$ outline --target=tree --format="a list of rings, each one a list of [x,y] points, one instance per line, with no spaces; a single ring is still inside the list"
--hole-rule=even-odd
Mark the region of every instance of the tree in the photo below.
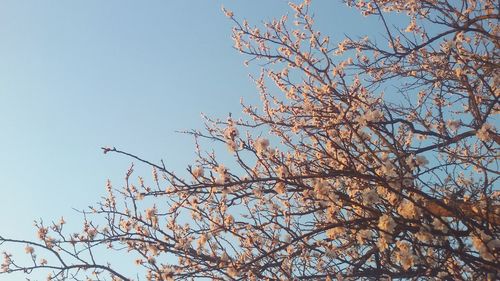
[[[419,278],[449,280],[500,279],[500,203],[498,158],[500,138],[495,126],[499,110],[499,3],[492,0],[376,0],[344,1],[367,16],[378,17],[385,32],[382,44],[367,37],[333,42],[315,29],[309,1],[299,4],[289,4],[294,13],[293,20],[285,16],[267,23],[260,29],[236,18],[231,11],[223,10],[235,25],[232,36],[237,50],[248,56],[250,61],[263,61],[261,76],[254,78],[262,99],[262,107],[242,105],[247,118],[220,120],[207,119],[205,131],[189,131],[197,141],[197,160],[184,177],[166,168],[115,148],[103,148],[104,152],[124,154],[153,168],[151,186],[141,178],[137,186],[132,181],[133,166],[128,170],[124,188],[114,188],[108,182],[106,198],[85,214],[83,232],[74,234],[63,233],[64,219],[51,225],[37,224],[39,242],[0,238],[4,245],[23,244],[32,264],[17,264],[11,254],[4,253],[3,273],[49,269],[49,280],[77,279],[86,276],[90,279],[133,280],[111,264],[96,262],[95,251],[120,251],[134,257],[146,280],[180,280],[203,277],[219,280],[305,280]],[[215,153],[204,153],[199,143],[203,138],[226,144],[235,163],[221,163]],[[409,26],[390,25],[389,18],[392,13],[402,13],[409,19]]]

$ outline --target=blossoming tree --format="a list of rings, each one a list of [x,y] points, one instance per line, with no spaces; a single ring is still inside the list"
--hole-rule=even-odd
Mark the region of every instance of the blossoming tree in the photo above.
[[[258,27],[236,19],[232,12],[224,10],[235,25],[233,36],[236,49],[264,66],[261,75],[254,78],[262,100],[262,107],[242,105],[247,117],[240,119],[214,120],[207,118],[205,131],[190,131],[197,141],[208,138],[225,144],[235,161],[222,164],[215,153],[206,153],[197,145],[197,160],[184,176],[116,148],[103,148],[105,153],[124,154],[153,169],[152,180],[133,180],[133,167],[127,172],[124,187],[116,188],[107,183],[107,198],[86,213],[83,232],[73,234],[63,231],[64,220],[48,225],[37,223],[39,241],[25,241],[0,237],[2,245],[23,244],[30,259],[28,263],[18,263],[17,258],[5,252],[1,269],[5,273],[50,270],[48,280],[84,279],[99,280],[178,280],[202,278],[221,280],[305,280],[419,278],[452,280],[491,279],[500,278],[500,214],[498,157],[500,137],[495,126],[500,108],[499,3],[493,0],[346,0],[346,4],[353,6],[366,16],[378,17],[385,32],[385,43],[368,38],[346,38],[337,42],[315,30],[309,2],[290,4],[294,19],[284,16]],[[105,263],[106,253],[115,251],[132,256],[142,277],[126,276],[112,260]],[[408,18],[409,26],[396,26],[387,19],[391,13],[402,13]]]

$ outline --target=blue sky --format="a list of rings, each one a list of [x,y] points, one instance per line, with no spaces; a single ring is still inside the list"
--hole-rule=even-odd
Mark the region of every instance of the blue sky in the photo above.
[[[288,11],[286,1],[277,0],[229,1],[131,1],[127,0],[45,1],[2,0],[0,7],[0,234],[11,237],[34,238],[33,219],[42,218],[47,221],[56,220],[63,214],[68,221],[80,222],[80,216],[71,208],[82,209],[99,200],[104,193],[105,182],[109,178],[119,187],[131,160],[117,155],[103,155],[100,146],[114,146],[154,161],[165,159],[168,167],[175,170],[181,170],[194,159],[192,138],[174,131],[202,127],[201,112],[224,118],[229,112],[238,113],[240,96],[253,103],[258,103],[258,93],[247,75],[259,70],[258,64],[245,68],[242,63],[246,58],[233,49],[230,35],[232,24],[221,12],[221,5],[233,10],[238,18],[248,18],[251,23],[280,16]],[[343,34],[361,35],[374,33],[373,20],[364,20],[357,12],[347,8],[339,1],[312,1],[320,31],[331,35],[334,40],[341,39]],[[13,276],[0,275],[0,280],[13,280]]]

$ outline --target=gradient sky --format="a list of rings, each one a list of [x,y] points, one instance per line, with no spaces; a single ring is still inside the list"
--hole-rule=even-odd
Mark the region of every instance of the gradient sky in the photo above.
[[[47,221],[56,220],[63,214],[68,221],[80,222],[81,218],[72,208],[83,209],[99,200],[104,193],[105,182],[109,178],[118,186],[122,185],[125,172],[132,160],[118,155],[103,155],[100,146],[115,146],[153,161],[164,159],[170,169],[181,170],[194,159],[192,138],[174,131],[202,127],[201,112],[224,119],[229,112],[240,113],[240,96],[254,104],[258,102],[258,93],[247,75],[259,70],[258,63],[245,68],[242,63],[246,58],[233,49],[230,34],[232,24],[221,12],[221,5],[233,10],[238,18],[247,18],[253,24],[288,12],[287,1],[276,0],[228,1],[203,0],[191,1],[139,1],[119,0],[51,1],[1,0],[0,8],[0,235],[30,239],[36,238],[32,220],[42,218]],[[338,1],[316,1],[312,3],[319,29],[332,36],[335,41],[342,38],[344,33],[355,35],[373,34],[377,28],[377,20],[364,18]],[[25,280],[20,276],[0,275],[0,281]],[[145,177],[151,174],[147,168]]]

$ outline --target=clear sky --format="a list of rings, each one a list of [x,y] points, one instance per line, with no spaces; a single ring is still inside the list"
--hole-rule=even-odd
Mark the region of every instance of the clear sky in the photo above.
[[[153,161],[163,158],[170,169],[181,170],[194,159],[192,138],[174,131],[202,127],[201,112],[224,118],[231,112],[240,112],[239,97],[257,104],[259,96],[247,74],[259,70],[258,64],[245,68],[242,63],[246,58],[233,49],[230,35],[232,24],[221,12],[221,5],[233,10],[238,18],[248,18],[251,23],[280,16],[288,11],[286,1],[279,0],[225,1],[206,0],[186,1],[139,1],[121,0],[51,1],[1,0],[0,6],[0,235],[35,239],[33,219],[56,220],[63,214],[68,221],[82,221],[72,208],[82,209],[98,201],[104,193],[105,182],[109,177],[118,187],[122,184],[124,174],[132,160],[118,155],[103,155],[100,146],[115,146]],[[363,19],[357,12],[346,7],[340,1],[318,0],[312,2],[319,29],[339,40],[344,33],[355,35],[373,34],[376,21]],[[20,276],[0,276],[0,281],[23,280]]]

